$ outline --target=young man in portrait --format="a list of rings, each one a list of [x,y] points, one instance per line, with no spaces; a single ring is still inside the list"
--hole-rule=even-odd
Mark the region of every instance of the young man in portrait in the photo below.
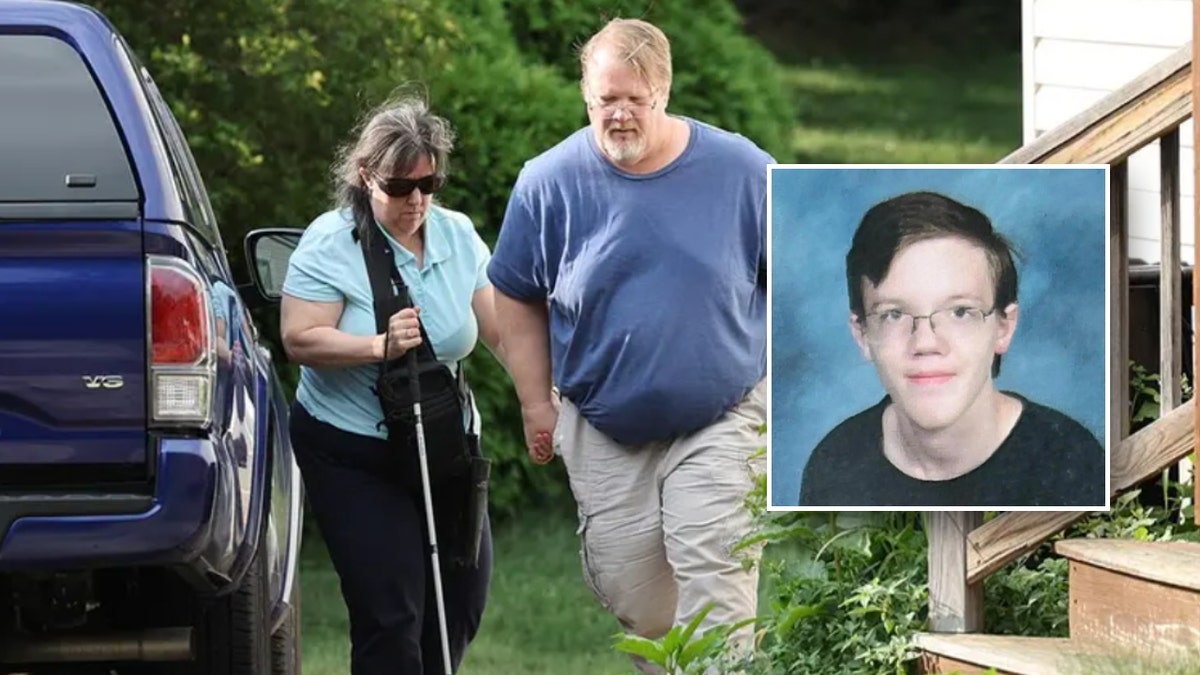
[[[909,192],[874,205],[863,215],[845,262],[850,304],[849,328],[864,358],[872,362],[886,394],[879,402],[841,422],[816,446],[804,470],[799,506],[964,507],[1094,507],[1106,504],[1105,453],[1100,443],[1083,425],[1057,410],[996,386],[1003,356],[1012,345],[1019,319],[1018,276],[1010,245],[981,211],[934,192]]]

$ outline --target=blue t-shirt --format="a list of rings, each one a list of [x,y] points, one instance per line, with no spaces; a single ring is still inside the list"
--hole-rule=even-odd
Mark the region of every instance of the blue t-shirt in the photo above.
[[[440,361],[451,364],[466,357],[477,343],[478,325],[470,304],[475,291],[487,285],[486,268],[490,253],[466,215],[431,204],[423,228],[425,232],[424,266],[418,270],[415,256],[379,227],[390,241],[399,270],[415,305],[421,309],[420,317]],[[344,308],[336,328],[353,335],[377,335],[373,299],[361,248],[352,235],[353,222],[347,210],[325,212],[310,224],[290,259],[282,292],[304,300],[324,302],[342,301]],[[382,419],[381,406],[372,390],[381,365],[374,363],[354,367],[314,368],[302,366],[296,399],[316,419],[352,433],[387,438],[387,431],[376,426]],[[474,414],[478,431],[478,413]]]
[[[583,128],[524,166],[512,193],[488,274],[495,287],[513,298],[548,302],[552,369],[555,384],[593,426],[620,443],[637,444],[676,437],[707,426],[740,401],[766,373],[766,291],[756,283],[759,265],[765,258],[767,166],[773,159],[744,137],[683,117],[691,127],[690,141],[681,156],[665,168],[650,174],[626,174],[602,156],[590,128]]]

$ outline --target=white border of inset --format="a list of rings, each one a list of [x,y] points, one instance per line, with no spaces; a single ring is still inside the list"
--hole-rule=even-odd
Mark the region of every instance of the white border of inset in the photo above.
[[[767,423],[766,445],[767,449],[767,511],[774,512],[989,512],[1014,511],[1045,512],[1107,512],[1111,507],[1111,461],[1114,442],[1111,437],[1111,367],[1111,292],[1111,184],[1110,165],[1106,164],[773,164],[767,165],[767,215],[766,242],[767,272],[766,334],[768,395],[766,415]],[[1105,178],[1104,230],[1105,252],[1105,362],[1105,491],[1108,503],[1102,505],[1066,507],[1056,506],[961,506],[939,507],[883,506],[776,506],[773,501],[772,402],[772,282],[774,267],[772,255],[773,199],[773,176],[776,169],[827,170],[860,170],[864,169],[901,170],[952,170],[957,169],[980,170],[1103,170]]]

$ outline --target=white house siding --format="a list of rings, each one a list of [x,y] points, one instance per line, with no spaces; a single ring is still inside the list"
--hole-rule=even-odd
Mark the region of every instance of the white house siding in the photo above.
[[[1022,0],[1023,24],[1023,130],[1025,143],[1062,123],[1156,64],[1191,39],[1192,0]],[[1158,143],[1132,155],[1129,161],[1130,256],[1152,262],[1160,261],[1160,183]],[[1184,262],[1195,263],[1194,220],[1193,127],[1190,121],[1181,127],[1181,254]]]

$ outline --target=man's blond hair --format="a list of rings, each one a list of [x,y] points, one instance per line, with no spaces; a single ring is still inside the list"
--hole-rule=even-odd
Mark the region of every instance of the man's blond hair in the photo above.
[[[595,50],[602,46],[611,48],[616,56],[634,68],[654,92],[669,92],[672,80],[672,70],[670,44],[665,34],[657,27],[643,20],[618,18],[610,21],[584,44],[580,51],[582,82],[586,86],[589,63]]]

